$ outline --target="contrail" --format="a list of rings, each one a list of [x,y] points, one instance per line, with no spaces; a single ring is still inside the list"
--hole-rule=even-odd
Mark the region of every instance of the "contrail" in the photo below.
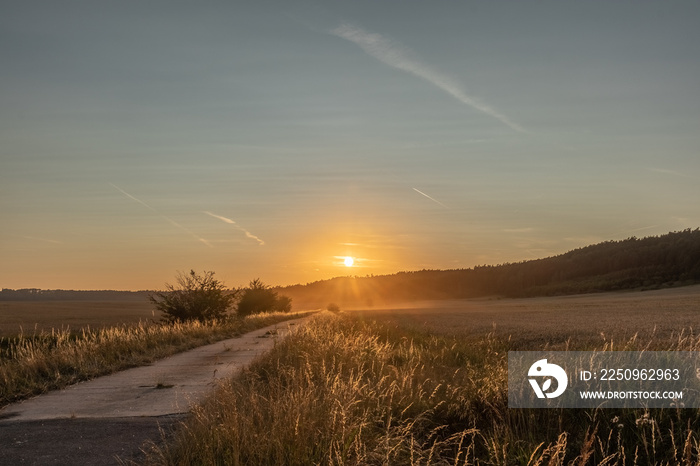
[[[162,214],[154,208],[146,203],[125,191],[112,183],[108,184],[129,198],[140,204],[153,212],[174,226],[190,235],[207,246],[209,247],[213,247],[212,244],[205,239],[197,235],[193,232],[187,228],[178,223],[172,219]]]
[[[22,236],[27,239],[45,242],[55,244],[64,244],[60,241],[51,239],[37,237],[29,236]]]
[[[412,52],[400,44],[379,34],[368,32],[359,27],[344,23],[328,32],[334,35],[354,43],[360,47],[368,54],[387,65],[412,74],[428,82],[441,89],[462,103],[471,107],[502,122],[516,131],[523,133],[528,133],[525,129],[492,107],[465,93],[458,82],[414,58]]]
[[[129,198],[139,203],[150,210],[154,212],[158,213],[158,211],[149,205],[134,196],[133,196],[117,186],[109,182],[110,186],[111,186]]]
[[[221,220],[226,223],[231,224],[235,224],[237,223],[233,220],[226,217],[220,216],[208,211],[204,211],[202,212],[210,216],[218,219]]]
[[[413,190],[429,199],[445,208],[449,208],[446,205],[430,196],[427,194],[421,191],[416,188],[412,188]]]
[[[258,242],[260,246],[264,246],[265,242],[261,239],[248,231],[239,225],[233,220],[229,218],[215,214],[211,212],[207,211],[202,211],[203,213],[212,217],[220,220],[228,224],[231,224],[240,231],[244,233],[247,237],[254,240]]]
[[[684,173],[675,170],[665,169],[653,167],[646,167],[645,166],[646,170],[661,173],[680,177],[691,178],[697,178],[697,177]]]

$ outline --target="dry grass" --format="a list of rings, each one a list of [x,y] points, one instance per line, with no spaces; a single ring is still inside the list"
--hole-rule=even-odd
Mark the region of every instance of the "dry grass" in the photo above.
[[[165,324],[143,323],[96,329],[84,328],[78,332],[72,332],[68,329],[44,331],[7,338],[0,338],[0,406],[54,389],[61,388],[73,383],[132,367],[143,365],[160,358],[198,346],[239,335],[248,331],[300,316],[304,313],[250,315],[245,318],[206,323],[194,322],[179,324]]]
[[[150,448],[147,464],[170,465],[227,465],[250,464],[283,465],[437,464],[462,465],[587,465],[700,464],[700,417],[697,410],[577,410],[507,409],[507,353],[513,341],[491,333],[458,337],[440,334],[413,326],[406,327],[388,315],[342,314],[338,316],[324,313],[285,340],[238,377],[221,386],[215,396],[195,410],[170,443]],[[700,351],[700,339],[685,331],[663,339],[634,337],[620,342],[604,337],[588,349],[608,350],[647,347],[668,350]]]

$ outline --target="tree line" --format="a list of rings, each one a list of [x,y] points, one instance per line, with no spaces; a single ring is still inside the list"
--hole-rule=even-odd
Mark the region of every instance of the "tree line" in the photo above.
[[[34,288],[13,289],[3,288],[0,292],[0,301],[108,301],[142,301],[148,297],[151,291],[130,291],[108,290],[60,290],[62,289],[49,290]]]
[[[371,305],[378,302],[407,301],[425,299],[451,299],[489,296],[520,297],[545,296],[636,289],[650,289],[700,283],[700,229],[682,231],[642,238],[632,237],[618,241],[608,241],[576,249],[560,255],[541,259],[495,265],[485,265],[467,269],[445,270],[425,270],[370,277],[344,277],[279,289],[300,301],[331,301]]]
[[[292,300],[287,296],[282,295],[258,279],[251,280],[248,287],[229,289],[220,281],[214,277],[215,273],[211,271],[206,271],[200,274],[191,269],[187,274],[181,272],[177,274],[175,284],[166,283],[164,291],[142,291],[136,292],[108,291],[86,291],[23,289],[18,290],[4,289],[0,292],[0,300],[91,300],[100,301],[107,300],[124,301],[128,299],[149,300],[161,314],[161,320],[170,323],[192,321],[208,321],[227,318],[234,314],[239,317],[268,312],[291,312]]]
[[[323,307],[330,302],[346,304],[353,303],[370,305],[384,302],[429,299],[451,299],[489,296],[524,297],[558,295],[636,289],[650,289],[700,283],[700,229],[682,231],[642,238],[632,237],[618,241],[608,241],[576,249],[560,255],[541,259],[496,265],[483,265],[468,269],[442,270],[425,270],[370,277],[342,277],[300,285],[272,288],[255,279],[247,289],[225,291],[232,297],[231,306],[237,303],[238,311],[249,308],[283,310],[291,308],[291,300],[304,303],[317,303]],[[0,293],[0,300],[38,300],[55,299],[78,300],[144,300],[154,292],[84,291],[25,289],[21,290],[2,289]]]

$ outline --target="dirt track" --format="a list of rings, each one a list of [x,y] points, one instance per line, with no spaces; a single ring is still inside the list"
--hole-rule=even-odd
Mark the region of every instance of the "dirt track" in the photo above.
[[[220,379],[229,377],[273,346],[276,340],[308,318],[304,318],[272,325],[238,337],[202,347],[161,360],[151,365],[132,369],[78,384],[3,408],[0,412],[0,464],[15,465],[108,465],[136,459],[140,456],[142,445],[148,440],[159,442],[189,410],[190,406],[205,397]]]

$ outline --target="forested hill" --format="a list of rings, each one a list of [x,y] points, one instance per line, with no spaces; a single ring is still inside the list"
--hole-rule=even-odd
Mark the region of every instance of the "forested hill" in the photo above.
[[[700,283],[700,229],[688,230],[655,237],[638,238],[634,237],[619,241],[609,241],[573,250],[557,256],[523,262],[456,270],[426,270],[360,278],[345,277],[282,288],[278,292],[289,296],[298,302],[374,303],[406,300],[463,298],[496,295],[508,297],[524,297],[584,293],[632,289],[647,289]]]
[[[295,306],[312,303],[324,306],[332,301],[341,305],[356,304],[380,304],[384,302],[430,299],[450,299],[488,296],[521,297],[570,294],[633,289],[651,289],[700,283],[700,229],[688,230],[639,239],[634,237],[619,241],[609,241],[573,250],[557,256],[522,262],[455,270],[426,270],[368,277],[345,277],[274,289],[281,294],[291,297]],[[0,293],[0,300],[123,300],[145,301],[150,292],[45,290],[33,289],[13,290],[4,288]]]

